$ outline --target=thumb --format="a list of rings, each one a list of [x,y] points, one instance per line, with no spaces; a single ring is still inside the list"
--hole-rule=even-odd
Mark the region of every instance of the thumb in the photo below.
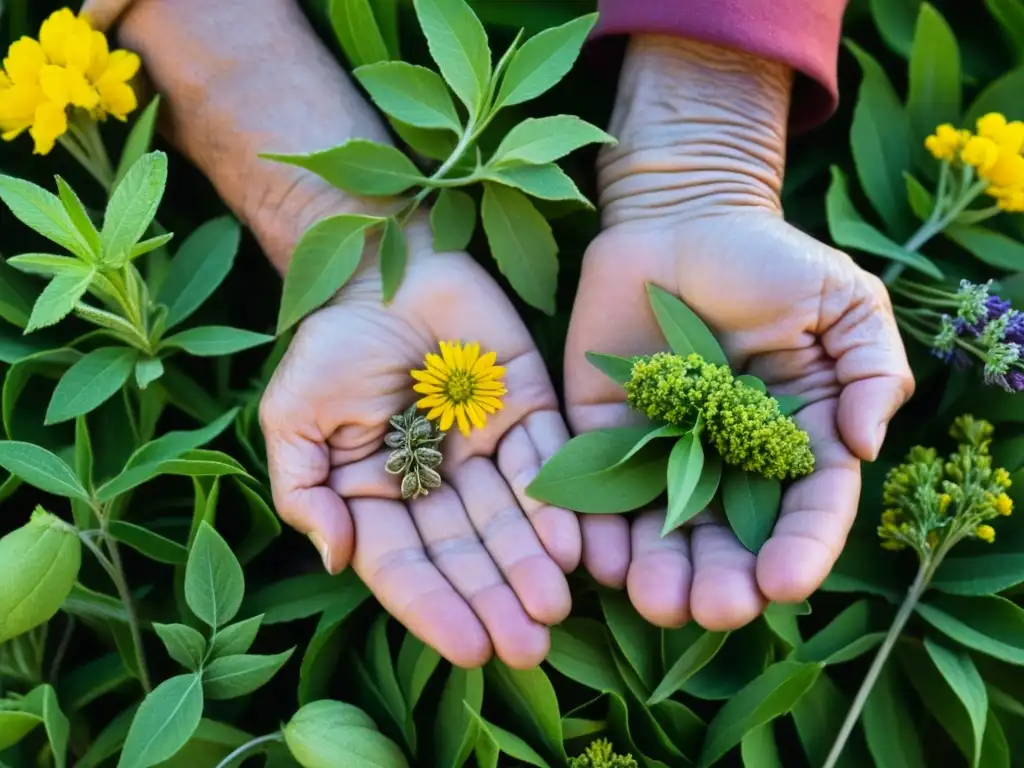
[[[836,362],[837,377],[842,388],[837,415],[839,433],[849,449],[860,459],[871,462],[877,457],[883,443],[889,421],[914,392],[914,381],[886,288],[878,278],[851,265],[852,291],[849,284],[839,287],[823,298],[822,327],[828,328],[821,337],[825,349]]]
[[[126,9],[132,2],[132,0],[86,0],[82,6],[80,14],[86,17],[95,30],[106,31]]]

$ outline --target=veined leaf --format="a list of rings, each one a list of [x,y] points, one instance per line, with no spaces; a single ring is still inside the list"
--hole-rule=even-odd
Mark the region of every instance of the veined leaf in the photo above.
[[[203,672],[203,685],[206,696],[213,700],[223,700],[236,698],[250,694],[267,683],[281,668],[293,654],[294,649],[275,655],[235,655],[223,656],[212,661]]]
[[[163,346],[179,348],[190,354],[198,356],[211,356],[215,357],[232,354],[274,341],[275,337],[246,330],[222,326],[203,326],[183,331],[165,338],[162,342]]]
[[[89,501],[89,495],[71,467],[58,457],[44,448],[30,443],[6,440],[0,442],[0,466],[27,483],[48,493],[85,501]]]
[[[6,263],[22,272],[49,277],[64,275],[75,277],[94,274],[94,267],[76,258],[51,254],[31,253],[8,258]]]
[[[953,223],[943,229],[943,235],[952,240],[973,255],[980,261],[996,269],[1017,272],[1024,271],[1024,245],[1020,241],[993,230],[981,226]]]
[[[413,0],[416,14],[427,41],[430,54],[447,83],[467,108],[471,117],[480,115],[491,78],[491,54],[485,30],[475,13],[463,0]]]
[[[683,514],[686,509],[700,482],[705,462],[705,457],[699,434],[695,431],[691,431],[680,438],[674,446],[669,457],[668,470],[668,507],[664,524],[661,533],[663,537],[687,521]],[[699,507],[694,513],[701,511]]]
[[[514,126],[505,136],[494,153],[490,161],[490,166],[524,164],[541,165],[553,162],[586,145],[596,143],[613,144],[617,141],[610,135],[593,125],[571,115],[558,115],[544,118],[528,118]]]
[[[336,188],[355,194],[377,196],[397,195],[427,180],[407,156],[394,147],[364,139],[352,139],[333,148],[308,154],[296,155],[265,154],[260,157],[306,169],[318,175]]]
[[[408,246],[405,234],[401,225],[395,217],[389,217],[386,221],[380,241],[379,253],[383,298],[386,304],[391,302],[399,289],[404,275],[408,254]]]
[[[231,270],[240,243],[241,231],[238,222],[228,215],[205,222],[183,241],[171,263],[170,268],[160,287],[157,300],[168,307],[167,328],[172,328],[187,318],[210,297]]]
[[[751,552],[757,553],[770,536],[778,517],[782,491],[780,482],[728,465],[723,471],[722,484],[722,501],[728,521],[740,542]]]
[[[534,197],[546,200],[569,200],[581,202],[589,208],[593,207],[589,200],[583,195],[572,180],[556,164],[549,163],[541,165],[515,165],[489,168],[486,172],[486,179],[516,188]]]
[[[683,356],[693,353],[699,354],[707,362],[722,365],[728,365],[728,361],[724,352],[711,331],[684,302],[662,289],[652,284],[648,284],[647,291],[651,305],[658,323],[669,345],[674,353]]]
[[[328,12],[332,27],[345,55],[353,68],[388,60],[391,58],[369,0],[329,0]]]
[[[127,736],[117,768],[149,768],[174,756],[190,739],[198,726],[202,716],[203,698],[201,680],[198,674],[187,674],[168,679],[150,693],[136,712]]]
[[[84,241],[88,244],[92,263],[99,259],[102,249],[100,234],[74,190],[58,174],[55,178],[58,189],[59,197],[67,214]]]
[[[188,558],[188,549],[181,544],[140,526],[120,520],[111,520],[108,526],[109,533],[115,539],[157,562],[174,565],[184,565]]]
[[[461,129],[461,124],[448,90],[442,78],[431,70],[399,61],[386,61],[360,67],[352,73],[368,92],[376,105],[387,114],[409,125],[429,129],[446,129],[458,133]]]
[[[154,623],[153,628],[156,633],[163,643],[170,657],[179,664],[192,671],[198,671],[202,664],[206,651],[206,640],[198,631],[186,625],[180,624],[164,624]]]
[[[244,578],[241,567],[229,546],[214,528],[204,521],[200,526],[192,546],[185,575],[185,596],[189,607],[198,618],[212,628],[216,629],[231,621],[240,608],[244,594]]]
[[[140,114],[136,120],[127,138],[119,161],[114,183],[114,188],[118,186],[132,166],[144,155],[150,151],[152,141],[155,131],[155,123],[160,104],[160,97],[158,93]]]
[[[112,193],[105,212],[101,238],[104,250],[103,257],[105,262],[118,266],[126,262],[130,251],[143,236],[153,220],[163,196],[167,177],[167,156],[161,152],[152,152],[144,155],[132,165]]]
[[[468,194],[454,189],[442,189],[436,201],[431,209],[430,218],[431,227],[434,234],[434,249],[439,253],[465,250],[468,246],[476,225],[477,214],[475,202]]]
[[[961,84],[960,53],[956,38],[943,17],[931,4],[925,2],[920,5],[914,36],[914,42],[910,60],[907,110],[915,144],[922,156],[934,163],[923,147],[924,139],[943,123],[958,125],[960,120]]]
[[[123,347],[103,347],[90,352],[75,363],[62,377],[54,391],[47,410],[45,421],[47,425],[63,422],[94,410],[120,390],[132,373],[137,353],[134,349]]]
[[[88,289],[95,275],[94,270],[81,274],[62,274],[54,278],[41,293],[33,306],[32,311],[25,329],[26,333],[56,324],[70,313]]]
[[[624,384],[629,381],[632,375],[633,359],[620,357],[608,354],[587,351],[586,356],[588,361],[614,381],[620,384]]]
[[[0,174],[0,197],[19,221],[48,239],[60,245],[84,260],[88,260],[90,256],[90,248],[88,243],[78,231],[59,198],[41,187],[24,180]]]

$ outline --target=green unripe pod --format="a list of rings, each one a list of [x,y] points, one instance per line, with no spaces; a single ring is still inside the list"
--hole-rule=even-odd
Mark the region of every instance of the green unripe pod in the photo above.
[[[302,707],[282,730],[290,753],[303,768],[408,768],[408,762],[399,747],[379,731],[372,719],[357,707],[333,700],[320,700]]]
[[[0,539],[0,643],[18,636],[48,621],[56,614],[76,582],[81,563],[81,542],[74,527],[38,506],[27,524]]]

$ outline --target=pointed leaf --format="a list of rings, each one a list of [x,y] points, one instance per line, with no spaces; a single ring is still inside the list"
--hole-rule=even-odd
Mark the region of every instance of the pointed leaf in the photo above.
[[[248,652],[256,638],[264,616],[261,614],[222,628],[214,636],[211,653],[213,658],[217,658],[244,654]]]
[[[329,0],[328,13],[332,27],[344,53],[353,68],[387,60],[391,58],[380,28],[377,23],[370,0]]]
[[[167,328],[171,328],[186,319],[209,298],[231,270],[240,243],[241,231],[238,222],[229,216],[223,216],[206,222],[189,235],[180,246],[160,287],[157,300],[168,307]]]
[[[380,243],[379,257],[382,283],[383,298],[386,305],[392,301],[400,286],[404,275],[408,254],[408,244],[402,227],[394,217],[390,217],[386,221]]]
[[[924,640],[924,646],[930,658],[949,686],[960,700],[969,717],[973,732],[973,758],[972,765],[977,766],[981,758],[982,746],[986,728],[989,705],[984,681],[968,654],[961,650],[953,650],[931,638],[926,636]]]
[[[81,258],[87,260],[90,254],[89,244],[78,231],[58,197],[38,186],[27,181],[0,174],[0,199],[4,202],[19,221],[48,239],[60,245]]]
[[[652,706],[673,696],[694,675],[713,659],[729,636],[730,632],[716,632],[704,631],[683,653],[671,666],[647,702],[647,706]]]
[[[275,337],[246,330],[224,326],[203,326],[183,331],[165,338],[161,345],[168,347],[177,347],[192,355],[217,357],[232,354],[274,341]]]
[[[56,277],[46,286],[34,304],[26,328],[26,333],[56,324],[69,315],[92,283],[95,273],[91,271],[79,274],[63,274]]]
[[[531,38],[514,54],[503,77],[496,101],[496,108],[517,104],[533,99],[547,91],[564,78],[578,58],[582,46],[597,20],[597,14],[592,12],[560,26],[543,31]]]
[[[492,168],[485,170],[485,178],[503,185],[514,187],[531,196],[545,200],[567,200],[579,202],[592,209],[591,204],[568,175],[552,162],[541,165],[518,165]]]
[[[683,514],[689,507],[689,503],[695,492],[702,476],[705,462],[704,452],[698,434],[691,431],[678,440],[671,451],[668,466],[668,507],[664,524],[661,533],[663,537],[680,526],[688,520]],[[702,510],[699,508],[694,510],[694,514]]]
[[[353,139],[330,149],[303,155],[262,154],[267,159],[300,167],[313,172],[337,188],[354,194],[377,196],[397,195],[426,180],[410,159],[396,148],[364,139]]]
[[[198,671],[203,662],[206,651],[206,640],[200,633],[191,627],[181,624],[164,624],[154,623],[153,628],[167,650],[169,656],[175,661],[191,671]]]
[[[190,739],[198,726],[202,716],[203,704],[203,694],[200,676],[193,674],[172,677],[160,685],[147,696],[133,718],[117,768],[149,768],[174,756]]]
[[[469,195],[461,191],[450,189],[442,189],[430,213],[431,228],[434,234],[434,250],[439,253],[465,250],[468,246],[475,228],[477,215],[475,203]]]
[[[499,164],[510,165],[522,163],[536,165],[551,163],[584,146],[595,143],[615,144],[616,140],[601,129],[573,115],[559,115],[543,118],[528,118],[515,126],[508,132],[495,151],[489,163],[494,166]]]
[[[241,567],[227,543],[206,521],[201,523],[189,556],[185,577],[185,596],[189,607],[197,617],[212,628],[216,629],[229,622],[237,613],[244,595],[244,578]]]
[[[132,165],[112,193],[105,212],[101,238],[104,250],[103,259],[113,265],[121,265],[127,260],[130,250],[142,239],[153,220],[163,196],[167,178],[167,156],[161,152],[152,152],[144,155]]]
[[[491,76],[491,55],[485,30],[474,12],[464,0],[413,0],[416,14],[427,41],[430,54],[449,85],[466,107],[472,117],[479,114],[489,87]]]
[[[47,425],[63,422],[96,409],[121,389],[132,373],[137,353],[133,349],[125,347],[103,347],[90,352],[74,364],[61,378],[54,391],[46,413],[45,421]]]
[[[125,142],[119,162],[113,186],[116,188],[128,172],[142,156],[149,152],[155,131],[155,125],[160,103],[160,97],[158,93],[140,114],[136,120]]]
[[[102,250],[100,235],[89,215],[75,192],[60,176],[56,176],[59,197],[71,221],[89,248],[90,254],[93,260],[98,260]]]
[[[366,65],[354,70],[353,75],[365,88],[376,105],[387,114],[405,123],[419,128],[436,129],[447,129],[458,133],[461,129],[460,119],[444,82],[433,70],[399,61],[389,61]]]
[[[648,284],[647,290],[651,306],[660,327],[672,351],[676,354],[685,356],[694,353],[704,358],[706,362],[722,365],[728,365],[726,355],[710,330],[684,302],[653,284]]]
[[[89,495],[71,467],[58,457],[44,448],[30,443],[6,440],[0,442],[0,465],[13,475],[20,477],[23,481],[48,493],[89,502]]]
[[[211,662],[203,671],[203,687],[206,697],[213,700],[223,700],[236,698],[247,695],[264,686],[284,665],[295,651],[294,649],[275,655],[232,655],[219,657]]]
[[[614,381],[620,384],[625,384],[632,377],[633,359],[618,357],[613,355],[587,351],[586,356],[588,361]]]
[[[751,552],[757,553],[770,536],[778,517],[782,491],[780,482],[731,466],[725,466],[722,479],[722,501],[728,521],[740,542]]]
[[[173,565],[184,565],[188,558],[188,550],[183,545],[138,525],[119,520],[109,521],[109,534],[118,541],[128,546],[155,561]]]

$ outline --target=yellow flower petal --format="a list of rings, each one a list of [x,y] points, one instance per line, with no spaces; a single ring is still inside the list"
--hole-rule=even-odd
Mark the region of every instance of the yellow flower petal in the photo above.
[[[47,65],[39,73],[39,83],[44,95],[49,101],[62,108],[66,107],[71,101],[71,87],[69,71],[61,66]]]
[[[440,356],[434,353],[428,353],[425,357],[425,364],[429,371],[440,377],[442,380],[446,380],[450,375],[451,371],[449,367]]]
[[[502,378],[505,374],[505,367],[495,365],[482,372],[476,374],[479,379],[483,381],[488,381]]]
[[[446,403],[447,399],[443,395],[431,394],[419,400],[416,404],[418,408],[432,408],[440,406]]]
[[[479,357],[480,349],[479,343],[473,342],[474,343],[467,344],[464,349],[464,358],[465,370],[472,371],[476,362]]]
[[[439,346],[443,360],[449,370],[454,371],[460,369],[457,365],[451,343],[439,342]]]
[[[977,126],[978,134],[983,137],[995,139],[998,134],[1006,127],[1007,123],[1005,116],[999,113],[988,113],[977,120]]]
[[[503,404],[497,397],[478,397],[474,401],[486,409],[491,413],[502,410]]]
[[[29,127],[35,119],[35,114],[38,106],[46,99],[38,85],[26,85],[22,84],[0,91],[0,127],[5,131],[16,130],[20,131]]]
[[[90,60],[89,65],[85,73],[87,78],[94,83],[100,77],[107,68],[110,54],[108,42],[106,37],[102,32],[96,31],[91,32]]]
[[[496,353],[492,351],[484,354],[478,358],[472,370],[472,373],[479,375],[494,365],[496,360]]]
[[[54,12],[42,23],[39,36],[41,47],[50,62],[60,66],[66,64],[65,51],[65,45],[68,35],[74,30],[76,18],[73,12],[67,7]]]
[[[99,105],[103,111],[112,115],[119,120],[124,121],[129,113],[137,109],[137,101],[136,96],[132,88],[126,84],[114,82],[107,82],[102,80],[95,86],[99,94]]]
[[[438,394],[443,393],[443,389],[440,385],[425,383],[421,383],[414,385],[413,390],[418,393],[425,394]]]
[[[474,402],[471,401],[466,404],[466,410],[469,418],[475,428],[480,429],[484,429],[486,422],[486,416],[482,409]]]
[[[106,68],[97,79],[97,86],[100,82],[119,83],[126,83],[133,78],[140,68],[141,60],[137,54],[124,50],[115,50],[109,54]]]
[[[34,153],[44,155],[49,153],[55,144],[57,138],[64,134],[67,130],[67,118],[65,110],[50,102],[43,102],[37,109],[34,121],[30,131],[35,143]]]
[[[4,90],[12,87],[13,83],[7,74],[2,70],[0,70],[0,90]]]
[[[467,418],[465,406],[460,404],[455,407],[455,415],[459,430],[463,435],[468,437],[470,434],[470,425]]]
[[[421,382],[440,386],[442,382],[435,374],[425,370],[411,370],[410,375],[415,379]]]
[[[427,419],[432,421],[438,418],[445,410],[445,406],[441,405],[434,408],[429,411],[427,415]]]
[[[439,427],[443,431],[448,431],[452,426],[455,416],[455,411],[453,406],[449,402],[444,406]]]
[[[10,46],[7,56],[4,60],[4,68],[13,83],[34,85],[38,83],[40,70],[48,63],[42,48],[38,42],[28,37],[23,37]]]

